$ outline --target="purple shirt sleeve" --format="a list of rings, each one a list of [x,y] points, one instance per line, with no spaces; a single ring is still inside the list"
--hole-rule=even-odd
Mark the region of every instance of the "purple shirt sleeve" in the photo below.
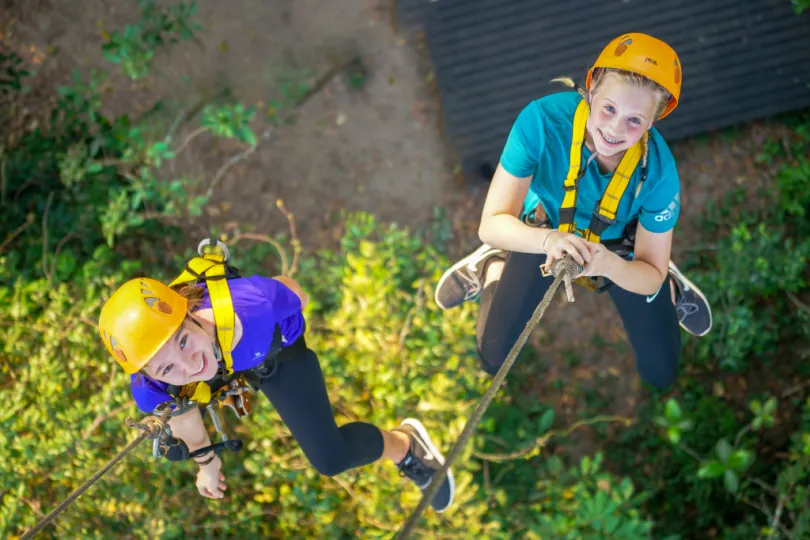
[[[301,312],[301,302],[299,298],[292,290],[282,283],[274,279],[256,275],[249,277],[250,281],[260,290],[267,300],[272,306],[275,317],[277,321],[281,321]]]
[[[139,409],[144,413],[151,414],[159,404],[169,401],[173,401],[171,396],[166,390],[167,384],[156,381],[144,375],[136,373],[131,375],[131,387],[132,395]]]

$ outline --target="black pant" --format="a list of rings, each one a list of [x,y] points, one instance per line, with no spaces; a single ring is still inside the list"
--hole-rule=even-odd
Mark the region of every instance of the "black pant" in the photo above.
[[[545,264],[546,255],[541,255],[512,252],[508,256],[500,279],[486,287],[482,293],[477,324],[478,353],[484,368],[490,374],[496,373],[553,281],[553,277],[543,277],[538,266]],[[617,308],[635,355],[637,368],[642,379],[656,388],[665,388],[674,383],[677,373],[681,344],[681,335],[675,310],[671,300],[669,276],[651,302],[648,297],[627,291],[615,285],[609,289],[609,294]]]
[[[291,358],[280,364],[272,375],[261,383],[259,390],[269,399],[300,446],[311,465],[322,475],[333,476],[348,470],[375,462],[382,456],[384,443],[382,433],[374,425],[362,422],[352,422],[338,427],[335,421],[317,354],[308,348],[298,358]],[[170,451],[166,457],[173,461],[180,460],[180,452]]]

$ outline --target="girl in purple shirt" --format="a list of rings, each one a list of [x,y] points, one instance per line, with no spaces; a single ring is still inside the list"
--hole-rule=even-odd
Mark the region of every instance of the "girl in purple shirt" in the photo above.
[[[254,276],[228,280],[235,313],[235,327],[231,354],[235,374],[260,366],[266,359],[276,330],[280,331],[285,362],[277,364],[271,376],[261,379],[257,389],[269,399],[315,469],[328,477],[384,458],[392,460],[401,472],[424,491],[445,461],[420,421],[409,418],[389,432],[366,422],[351,422],[337,427],[317,355],[305,343],[305,321],[302,311],[310,299],[297,282],[284,276],[269,278]],[[103,306],[99,321],[99,328],[103,341],[116,360],[131,377],[132,394],[139,408],[151,414],[157,406],[173,399],[168,390],[170,385],[179,386],[211,380],[217,375],[222,359],[211,302],[205,285],[169,287],[153,279],[138,277],[122,285]],[[210,498],[223,498],[226,488],[221,459],[213,452],[193,457],[199,467],[196,484],[200,494]],[[191,452],[211,445],[199,408],[168,420],[173,435],[183,441]],[[449,471],[431,505],[438,512],[446,511],[454,499],[454,479]],[[177,451],[166,455],[171,460],[182,459]]]

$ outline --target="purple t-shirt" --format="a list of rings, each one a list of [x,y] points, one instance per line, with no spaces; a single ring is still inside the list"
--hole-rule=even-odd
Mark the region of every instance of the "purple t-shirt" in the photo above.
[[[242,324],[242,337],[232,353],[234,371],[242,371],[255,367],[264,361],[271,344],[277,323],[283,335],[282,347],[288,346],[300,337],[304,328],[304,318],[301,312],[301,301],[290,289],[280,282],[269,278],[255,275],[245,278],[232,279],[228,281],[235,312]],[[168,384],[153,379],[145,375],[136,373],[131,376],[131,387],[133,397],[140,410],[148,414],[152,412],[156,406],[172,399],[166,390]],[[211,301],[206,290],[201,302],[195,310],[211,308]]]

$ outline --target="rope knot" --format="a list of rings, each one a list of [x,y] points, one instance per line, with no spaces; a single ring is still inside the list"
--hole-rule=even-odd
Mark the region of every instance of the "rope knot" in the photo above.
[[[125,421],[127,427],[141,430],[147,433],[146,438],[153,440],[159,438],[166,424],[166,420],[169,415],[169,410],[167,407],[163,412],[160,417],[154,416],[145,417],[139,422],[135,422],[131,417],[127,417]]]
[[[583,267],[578,264],[567,255],[563,258],[554,260],[551,264],[549,270],[556,279],[562,275],[565,287],[566,295],[569,302],[574,302],[574,297],[572,283],[572,279],[577,275],[583,271]]]

